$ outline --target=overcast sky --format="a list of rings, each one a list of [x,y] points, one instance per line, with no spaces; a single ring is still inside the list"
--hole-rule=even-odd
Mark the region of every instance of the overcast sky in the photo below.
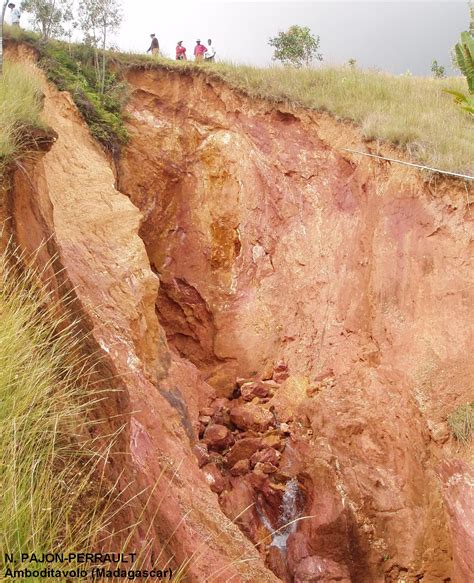
[[[436,58],[440,64],[450,67],[450,50],[459,38],[459,33],[469,28],[469,13],[467,0],[424,1],[414,0],[385,1],[333,0],[304,2],[289,0],[280,2],[272,0],[247,1],[215,0],[122,0],[124,20],[116,42],[121,49],[143,52],[149,47],[149,33],[156,32],[165,55],[174,56],[175,43],[181,39],[191,55],[197,38],[204,40],[211,36],[216,47],[219,59],[266,66],[271,63],[272,50],[268,45],[268,38],[294,24],[310,27],[313,33],[320,35],[322,52],[326,63],[336,64],[345,63],[350,58],[355,58],[360,66],[377,68],[395,73],[411,72],[420,75],[430,74],[431,61]]]
[[[190,54],[198,37],[203,40],[211,36],[221,59],[264,65],[271,63],[272,49],[267,45],[268,38],[294,24],[308,26],[321,37],[321,48],[325,61],[331,63],[343,63],[354,57],[361,66],[381,68],[398,74],[410,70],[415,74],[429,74],[432,60],[437,59],[439,63],[450,66],[450,50],[457,41],[461,30],[468,30],[469,16],[467,0],[450,0],[442,2],[424,1],[314,1],[310,2],[290,1],[277,2],[269,0],[251,1],[191,1],[124,0],[124,22],[119,38],[119,45],[126,49],[140,51],[148,47],[148,33],[155,32],[165,53],[173,56],[176,40],[183,40]]]

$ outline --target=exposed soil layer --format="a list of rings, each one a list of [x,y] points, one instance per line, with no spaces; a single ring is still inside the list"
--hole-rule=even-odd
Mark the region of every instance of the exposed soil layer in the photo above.
[[[58,137],[50,150],[16,173],[7,208],[12,216],[12,231],[21,247],[33,253],[47,239],[36,259],[43,264],[56,254],[50,273],[75,293],[75,308],[89,334],[90,348],[103,354],[104,369],[112,373],[111,388],[120,390],[106,405],[112,424],[127,426],[112,460],[137,499],[131,510],[143,521],[132,542],[138,547],[150,541],[151,561],[161,555],[179,565],[190,558],[189,581],[237,581],[468,582],[472,575],[469,554],[473,551],[471,449],[457,456],[445,419],[455,407],[472,399],[473,360],[472,215],[469,192],[462,183],[434,179],[427,183],[415,171],[348,157],[340,147],[361,147],[358,131],[329,117],[251,100],[202,75],[132,70],[127,73],[133,92],[128,109],[131,140],[116,168],[93,141],[69,96],[45,86],[45,116]]]
[[[361,147],[358,130],[325,116],[253,101],[204,76],[158,71],[131,71],[127,78],[134,89],[128,110],[132,140],[118,167],[120,189],[144,212],[140,229],[152,266],[162,282],[156,308],[171,348],[201,369],[220,397],[232,397],[237,377],[253,380],[271,378],[275,366],[281,362],[288,366],[289,376],[264,407],[273,409],[281,422],[290,421],[296,434],[284,456],[289,478],[304,479],[307,491],[305,513],[315,517],[301,521],[287,540],[289,578],[306,580],[311,570],[324,572],[320,558],[335,562],[353,581],[404,580],[442,581],[451,574],[451,544],[435,469],[448,436],[446,414],[468,398],[474,363],[467,356],[472,348],[472,214],[465,198],[473,195],[460,183],[436,180],[425,182],[420,174],[398,167],[351,158],[339,148]],[[230,478],[226,461],[220,467],[225,484],[219,498],[226,514],[235,516],[249,504],[256,504],[242,529],[256,542],[263,524],[257,518],[258,488],[248,486],[256,471],[245,472],[245,463],[233,471],[244,475]]]

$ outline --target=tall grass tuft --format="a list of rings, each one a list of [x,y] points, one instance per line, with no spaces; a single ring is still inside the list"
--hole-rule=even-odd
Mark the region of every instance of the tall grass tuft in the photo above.
[[[474,401],[460,406],[451,413],[448,417],[448,424],[456,440],[464,444],[469,443],[474,432]]]
[[[0,258],[0,546],[0,570],[4,572],[8,566],[22,569],[20,553],[75,552],[97,552],[99,541],[107,527],[107,503],[103,503],[104,487],[99,470],[103,454],[90,436],[92,421],[87,421],[90,411],[98,397],[92,397],[89,385],[91,370],[90,360],[81,356],[81,340],[60,314],[59,305],[39,282],[38,274],[30,271],[20,273],[10,266],[6,251]],[[5,553],[14,554],[15,564],[5,564]]]
[[[43,128],[44,126],[41,120],[42,96],[40,81],[32,66],[27,64],[5,61],[4,66],[4,73],[0,80],[0,174],[4,169],[5,165],[12,161],[22,149],[24,142],[25,131],[37,128]]]

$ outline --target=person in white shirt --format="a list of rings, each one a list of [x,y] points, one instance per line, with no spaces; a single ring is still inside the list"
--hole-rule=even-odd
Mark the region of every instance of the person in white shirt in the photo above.
[[[20,27],[20,19],[21,15],[19,9],[13,3],[9,3],[8,6],[10,8],[11,12],[11,22],[12,26]]]
[[[208,38],[208,46],[207,51],[205,54],[205,59],[207,62],[211,62],[215,61],[216,51],[213,45],[212,44],[212,40]]]

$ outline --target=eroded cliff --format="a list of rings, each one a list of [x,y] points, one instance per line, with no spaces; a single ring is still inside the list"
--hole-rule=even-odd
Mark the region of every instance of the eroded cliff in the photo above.
[[[128,108],[130,143],[115,166],[94,143],[68,95],[46,86],[45,117],[58,136],[50,151],[17,172],[10,202],[14,236],[22,247],[32,252],[47,238],[40,262],[57,253],[56,276],[75,290],[75,309],[83,316],[91,347],[101,352],[114,390],[105,412],[126,424],[114,462],[134,495],[144,492],[137,507],[145,518],[133,544],[149,543],[155,559],[161,551],[178,565],[189,559],[189,580],[232,581],[468,581],[473,569],[466,557],[473,531],[456,527],[456,503],[461,504],[467,525],[469,520],[469,450],[460,466],[449,462],[456,454],[445,419],[456,406],[472,399],[470,384],[473,377],[472,194],[463,183],[425,178],[414,171],[349,156],[341,147],[362,146],[358,130],[329,117],[277,104],[252,101],[202,74],[136,69],[126,73],[132,92]]]

